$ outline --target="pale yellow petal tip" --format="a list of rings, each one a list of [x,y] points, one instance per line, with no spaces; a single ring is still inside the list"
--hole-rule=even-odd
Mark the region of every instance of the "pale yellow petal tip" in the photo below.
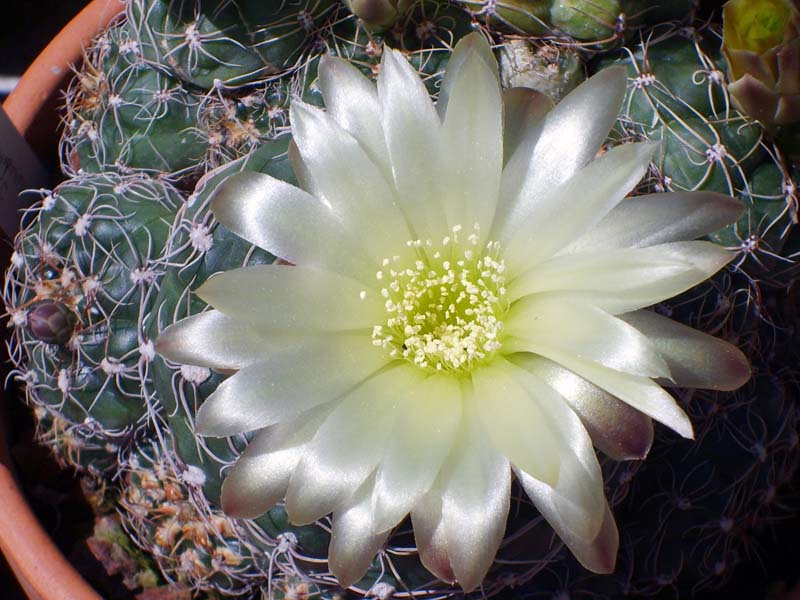
[[[211,195],[209,205],[212,214],[223,226],[228,227],[227,223],[230,222],[231,214],[235,215],[238,209],[237,202],[240,192],[237,186],[240,182],[254,176],[258,177],[263,175],[259,174],[246,172],[239,172],[231,175],[224,180],[214,191]]]
[[[608,575],[614,573],[616,566],[617,557],[616,552],[612,554],[602,554],[589,570],[598,575]]]
[[[491,51],[491,46],[485,37],[480,32],[476,31],[470,33],[459,40],[454,48],[454,52],[479,51],[484,51],[488,50]]]
[[[596,537],[590,542],[584,542],[573,540],[574,544],[571,549],[578,560],[585,568],[594,573],[603,575],[610,574],[615,571],[619,547],[619,535],[614,516],[606,503],[602,524]]]
[[[173,332],[176,324],[172,324],[160,332],[154,343],[154,349],[156,354],[169,361],[176,362],[175,358],[180,351],[180,347],[175,345]]]
[[[693,441],[695,438],[695,433],[691,422],[688,417],[683,412],[683,418],[677,423],[672,428],[680,435],[685,438]]]
[[[724,374],[726,378],[718,381],[711,389],[728,392],[737,390],[747,383],[751,378],[753,374],[752,366],[749,360],[740,349],[731,344],[726,344],[725,349],[725,365]]]
[[[602,81],[607,83],[607,85],[621,88],[624,94],[624,90],[627,86],[627,71],[625,67],[621,65],[615,65],[602,70],[595,75],[589,80],[597,78],[598,81]]]
[[[205,437],[224,438],[247,430],[240,427],[227,416],[225,414],[221,414],[216,402],[213,401],[214,396],[212,395],[201,405],[195,417],[194,430],[196,434]]]
[[[264,511],[253,510],[252,503],[242,501],[243,490],[238,489],[240,483],[234,473],[229,473],[222,483],[220,500],[220,504],[223,511],[228,517],[240,519],[254,519],[259,517]]]
[[[364,560],[357,561],[349,560],[340,560],[336,557],[336,553],[329,552],[328,565],[331,572],[336,578],[342,588],[346,589],[358,583],[366,574],[371,564],[371,560],[368,561]]]

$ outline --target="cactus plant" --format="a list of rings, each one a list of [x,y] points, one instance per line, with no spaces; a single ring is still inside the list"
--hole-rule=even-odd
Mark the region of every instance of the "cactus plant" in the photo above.
[[[748,556],[752,536],[790,513],[800,456],[796,350],[790,342],[799,320],[784,296],[796,288],[798,245],[798,171],[782,142],[732,102],[718,18],[698,19],[694,3],[592,2],[419,0],[415,2],[349,2],[358,18],[340,0],[229,1],[130,0],[123,17],[96,40],[67,92],[62,147],[63,181],[25,212],[4,288],[16,376],[37,419],[39,437],[67,465],[107,488],[128,543],[111,540],[116,552],[150,556],[164,582],[202,597],[459,597],[461,590],[439,580],[422,567],[410,528],[402,524],[358,583],[342,591],[326,563],[331,520],[299,527],[290,524],[281,504],[254,520],[230,519],[219,504],[221,483],[252,437],[249,433],[218,440],[194,435],[197,408],[230,373],[167,363],[155,353],[153,343],[164,327],[205,308],[192,291],[214,273],[234,267],[272,263],[274,257],[233,235],[213,218],[209,200],[224,179],[237,171],[257,171],[294,183],[288,112],[293,97],[322,105],[317,69],[322,54],[341,55],[370,77],[377,74],[385,46],[401,49],[419,71],[432,95],[440,93],[442,75],[457,41],[476,29],[495,42],[503,85],[535,87],[558,101],[587,75],[621,63],[629,81],[623,108],[606,148],[628,140],[655,140],[662,144],[638,192],[704,190],[737,196],[746,206],[744,217],[708,236],[738,253],[730,267],[707,283],[655,308],[664,315],[736,343],[752,361],[756,376],[739,392],[674,391],[695,426],[696,442],[681,441],[659,429],[647,461],[602,462],[607,494],[621,532],[620,558],[614,575],[590,575],[577,564],[522,492],[515,489],[507,535],[477,597],[511,593],[530,598],[554,597],[559,592],[593,597],[648,596],[675,590],[684,595],[722,586]],[[377,22],[367,11],[378,5]]]

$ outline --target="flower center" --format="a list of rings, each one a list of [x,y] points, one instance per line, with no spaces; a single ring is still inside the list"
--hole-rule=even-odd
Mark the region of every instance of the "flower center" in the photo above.
[[[399,257],[385,258],[375,277],[386,284],[381,290],[388,316],[384,324],[376,325],[372,334],[373,344],[388,350],[391,357],[405,358],[419,367],[436,371],[466,371],[491,357],[501,346],[499,335],[503,325],[502,319],[508,307],[504,282],[504,262],[499,258],[500,246],[495,242],[488,242],[482,251],[478,249],[479,239],[477,223],[475,231],[463,240],[461,225],[454,226],[449,234],[437,245],[428,240],[412,240],[406,243],[417,252],[413,265],[403,264]]]

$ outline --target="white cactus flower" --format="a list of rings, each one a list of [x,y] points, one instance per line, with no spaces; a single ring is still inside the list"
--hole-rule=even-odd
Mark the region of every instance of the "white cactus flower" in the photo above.
[[[736,220],[743,208],[735,199],[711,193],[654,194],[624,199],[644,175],[655,148],[651,143],[621,144],[595,159],[620,109],[626,86],[625,71],[611,68],[589,79],[556,106],[528,89],[500,90],[495,59],[485,39],[474,33],[460,42],[451,58],[436,105],[414,69],[397,50],[385,49],[377,86],[346,61],[326,56],[319,66],[326,111],[295,101],[291,107],[295,170],[303,189],[260,173],[241,172],[224,181],[211,204],[216,219],[244,239],[294,264],[244,267],[210,277],[195,293],[213,308],[165,329],[156,350],[173,362],[237,372],[218,387],[197,413],[196,433],[214,437],[259,430],[223,484],[222,507],[230,516],[256,517],[283,499],[291,522],[304,525],[333,512],[329,565],[345,587],[359,580],[396,525],[410,513],[422,563],[437,576],[470,590],[479,585],[494,559],[505,530],[513,473],[532,501],[581,563],[594,572],[613,571],[619,539],[593,446],[616,460],[644,458],[653,438],[652,418],[688,438],[693,432],[687,416],[661,384],[730,390],[749,378],[749,363],[735,347],[643,309],[697,285],[732,260],[728,250],[694,239]]]

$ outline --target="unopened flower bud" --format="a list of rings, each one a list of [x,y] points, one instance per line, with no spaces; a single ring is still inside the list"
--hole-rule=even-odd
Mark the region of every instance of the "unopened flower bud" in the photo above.
[[[387,29],[391,27],[406,13],[413,3],[413,0],[345,0],[352,13],[360,18],[367,28],[374,31],[378,31]]]
[[[45,300],[33,305],[28,314],[28,330],[33,337],[45,343],[63,345],[71,338],[77,322],[77,318],[74,312],[64,304],[50,300]]]

